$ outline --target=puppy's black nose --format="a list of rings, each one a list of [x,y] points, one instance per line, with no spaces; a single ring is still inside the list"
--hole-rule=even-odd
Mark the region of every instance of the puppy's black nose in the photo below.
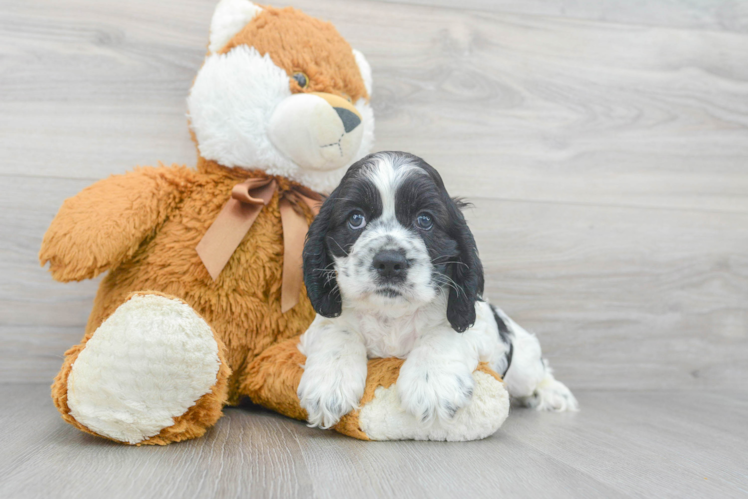
[[[379,276],[387,280],[396,280],[404,277],[409,266],[404,254],[395,250],[382,250],[375,255],[372,264]]]

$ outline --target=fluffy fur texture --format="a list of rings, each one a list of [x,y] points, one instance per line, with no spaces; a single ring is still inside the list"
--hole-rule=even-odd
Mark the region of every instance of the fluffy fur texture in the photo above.
[[[372,143],[373,119],[368,103],[371,70],[332,27],[292,9],[257,8],[246,0],[222,0],[213,21],[209,54],[189,100],[192,131],[200,152],[196,170],[176,166],[139,169],[98,182],[64,203],[44,237],[39,259],[59,282],[88,279],[109,271],[102,281],[81,343],[66,351],[64,363],[52,387],[52,397],[64,420],[81,430],[123,443],[162,444],[199,437],[220,418],[223,406],[245,397],[296,419],[310,418],[296,396],[306,358],[295,346],[314,318],[314,309],[303,290],[298,305],[283,315],[280,305],[283,241],[278,204],[279,196],[297,181],[322,192],[334,186],[344,170],[305,170],[273,148],[262,125],[274,112],[266,101],[280,102],[300,93],[317,92],[349,100],[362,119],[360,157]],[[197,245],[230,196],[232,188],[244,178],[274,174],[279,190],[264,208],[216,281],[212,280],[195,251]],[[396,422],[402,410],[383,403],[392,397],[380,391],[381,403],[376,394],[377,387],[392,387],[404,362],[398,359],[368,360],[361,399],[335,426],[337,431],[361,439],[369,439],[358,418],[369,403],[377,420]],[[473,321],[464,296],[449,296],[452,322],[460,328]],[[452,368],[466,381],[473,381],[471,363],[458,363]],[[426,436],[419,427],[411,426],[397,434],[397,438]],[[540,407],[556,404],[559,398],[526,396]],[[302,89],[293,75],[301,70],[308,78],[309,85]],[[377,342],[386,354],[392,336],[382,335]],[[167,388],[159,378],[164,370],[175,377]],[[264,75],[268,88],[253,86],[258,75]],[[559,391],[549,380],[541,377],[541,386]],[[381,428],[368,422],[367,428],[381,437]],[[154,366],[160,349],[164,366]],[[319,293],[322,281],[314,280],[314,290]],[[110,363],[113,352],[126,354]],[[303,208],[308,222],[313,215]],[[198,369],[185,371],[186,363]],[[336,307],[333,293],[329,307]]]
[[[375,393],[376,397],[373,401],[362,408],[359,415],[360,427],[372,440],[390,440],[407,439],[441,441],[462,441],[482,439],[495,433],[507,418],[510,406],[508,394],[500,379],[493,375],[476,370],[473,374],[475,381],[475,389],[470,405],[460,411],[451,420],[437,420],[431,425],[425,425],[411,414],[402,409],[396,387],[378,388]]]
[[[403,360],[396,358],[376,358],[368,361],[365,387],[357,408],[344,415],[332,429],[343,434],[363,440],[392,440],[396,439],[451,440],[479,439],[492,434],[499,428],[507,416],[509,408],[508,395],[499,375],[482,362],[476,369],[476,395],[469,411],[460,412],[453,425],[449,422],[424,425],[402,410],[399,404],[393,404],[396,383]],[[251,395],[253,401],[266,407],[293,418],[304,420],[308,418],[306,411],[300,405],[296,394],[303,372],[300,367],[305,364],[306,358],[297,348],[300,338],[296,337],[269,348],[253,362],[249,369],[250,375],[245,392]]]
[[[215,10],[211,21],[210,32],[209,52],[214,53],[226,46],[235,35],[258,14],[262,12],[262,8],[252,3],[245,0],[220,0]]]
[[[246,396],[295,418],[307,418],[295,394],[304,356],[282,347],[295,346],[315,315],[304,290],[297,305],[283,315],[280,303],[283,261],[283,239],[278,203],[279,195],[292,187],[294,178],[319,191],[333,185],[343,172],[305,173],[273,152],[261,124],[272,110],[257,95],[272,100],[312,91],[349,98],[362,104],[361,116],[368,127],[373,124],[366,85],[351,48],[333,27],[291,9],[257,8],[246,0],[222,0],[213,19],[210,52],[190,98],[193,130],[199,149],[206,134],[208,147],[220,151],[221,134],[209,129],[226,120],[245,130],[224,130],[232,144],[223,144],[226,154],[254,162],[238,161],[235,168],[199,155],[196,170],[175,166],[146,167],[99,181],[65,202],[45,234],[39,256],[57,281],[86,280],[108,271],[101,283],[81,343],[67,351],[63,366],[52,387],[52,398],[66,421],[82,430],[125,443],[162,444],[198,437],[217,421],[225,404],[234,404]],[[229,198],[233,187],[245,178],[274,174],[279,190],[262,211],[216,281],[212,280],[194,249]],[[297,68],[305,71],[311,81],[308,89],[301,89],[292,75]],[[158,378],[164,370],[175,377],[168,385]],[[367,127],[361,148],[371,145],[371,129]],[[267,88],[255,85],[261,75]],[[313,214],[303,209],[308,223]],[[185,362],[195,369],[185,373]]]
[[[285,314],[280,313],[280,297],[283,245],[277,194],[265,207],[217,280],[213,281],[197,255],[195,247],[228,198],[233,186],[244,178],[260,174],[238,169],[231,170],[201,159],[197,172],[181,167],[141,168],[122,176],[113,176],[97,183],[65,202],[46,234],[40,257],[43,262],[49,261],[53,276],[62,282],[92,277],[105,270],[111,270],[101,283],[80,349],[73,349],[67,356],[76,356],[100,326],[131,294],[144,291],[158,291],[180,299],[193,308],[210,326],[225,348],[220,352],[233,372],[222,380],[216,392],[222,394],[218,409],[227,401],[234,405],[245,393],[242,388],[247,382],[249,362],[276,343],[302,333],[313,319],[313,309],[303,292],[299,304]],[[62,402],[67,391],[67,372],[64,367],[53,389],[55,401]],[[289,189],[290,184],[279,177],[279,190]],[[61,404],[57,407],[67,414],[70,410]]]
[[[344,98],[328,94],[306,93],[299,93],[279,103],[271,117],[268,134],[273,145],[306,172],[336,171],[342,166],[350,164],[362,140],[365,126],[361,125],[362,113]],[[361,100],[361,104],[365,106],[365,101]]]
[[[475,242],[456,201],[450,198],[437,171],[418,157],[403,153],[377,153],[361,160],[349,169],[340,186],[328,198],[310,229],[304,252],[304,273],[309,296],[319,316],[301,338],[299,349],[308,357],[297,393],[311,425],[327,428],[336,425],[342,416],[357,408],[367,386],[367,357],[396,357],[405,358],[396,383],[400,406],[422,425],[440,430],[404,433],[416,438],[472,439],[493,426],[481,420],[484,411],[469,409],[476,400],[476,383],[473,372],[481,361],[497,372],[506,374],[509,393],[540,409],[576,410],[576,402],[567,388],[552,377],[536,339],[482,299],[483,273]],[[382,401],[376,408],[393,408],[394,390],[381,392]],[[374,420],[383,420],[378,411],[371,410]],[[451,434],[446,429],[463,429]]]
[[[156,435],[139,442],[138,445],[149,444],[155,444],[162,445],[202,436],[222,415],[222,408],[227,398],[227,383],[230,372],[227,362],[224,356],[225,348],[221,341],[217,339],[218,353],[220,364],[215,383],[206,394],[202,397],[182,415],[173,418],[173,424],[164,428]],[[74,366],[80,354],[84,351],[91,336],[87,334],[82,343],[68,350],[61,370],[55,379],[52,389],[53,402],[61,413],[64,420],[75,427],[85,432],[100,436],[102,435],[87,427],[73,417],[68,401],[68,380]],[[156,295],[169,299],[176,299],[167,295],[153,292],[147,295]],[[122,443],[133,444],[110,437],[108,438]],[[142,294],[132,294],[126,300]],[[137,423],[131,420],[127,423],[131,425]]]
[[[371,69],[362,54],[352,49],[330,24],[311,18],[296,10],[267,7],[256,11],[247,0],[221,0],[211,30],[211,51],[198,75],[188,98],[189,119],[202,157],[228,167],[259,168],[271,175],[283,176],[321,192],[329,192],[338,184],[347,166],[369,152],[373,144],[374,118],[369,102],[371,87]],[[294,94],[318,92],[342,97],[361,122],[354,130],[348,130],[330,105],[329,113],[303,106],[305,100],[294,98]],[[305,75],[309,85],[303,89],[292,77],[299,72]],[[220,50],[213,47],[233,29],[237,30]],[[252,21],[240,26],[236,20],[250,16]],[[269,128],[270,123],[284,125],[280,130]],[[334,150],[341,155],[326,154]],[[287,144],[298,145],[293,150]]]
[[[366,91],[371,97],[373,88],[372,77],[372,72],[369,64],[364,55],[359,51],[353,48],[353,53],[360,72],[365,84]]]
[[[134,444],[156,435],[163,429],[174,424],[174,418],[182,415],[215,385],[221,362],[218,356],[218,345],[208,324],[183,302],[157,295],[137,295],[120,306],[98,329],[78,358],[68,379],[67,385],[70,414],[79,422],[103,436]]]

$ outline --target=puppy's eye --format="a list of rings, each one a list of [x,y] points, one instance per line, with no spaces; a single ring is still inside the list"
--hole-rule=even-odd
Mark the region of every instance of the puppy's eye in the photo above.
[[[416,225],[420,228],[426,230],[430,230],[433,226],[433,219],[431,215],[424,213],[420,213],[416,218]]]
[[[302,89],[306,89],[308,87],[309,83],[308,77],[302,72],[297,72],[292,75],[292,77]]]
[[[350,215],[348,220],[348,224],[350,228],[355,230],[362,229],[366,224],[366,219],[363,213],[359,212],[355,212]]]

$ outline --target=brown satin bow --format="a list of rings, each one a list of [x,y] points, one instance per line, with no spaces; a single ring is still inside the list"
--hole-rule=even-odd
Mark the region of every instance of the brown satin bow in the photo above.
[[[278,188],[276,181],[271,177],[249,178],[233,187],[231,198],[225,205],[196,248],[197,252],[213,280],[217,278],[253,224],[263,207],[269,203]],[[294,186],[290,189],[280,193],[279,207],[283,229],[284,255],[281,295],[281,307],[283,314],[298,304],[302,281],[302,255],[305,235],[308,229],[306,219],[299,207],[302,202],[317,216],[322,200],[322,195],[302,186]]]

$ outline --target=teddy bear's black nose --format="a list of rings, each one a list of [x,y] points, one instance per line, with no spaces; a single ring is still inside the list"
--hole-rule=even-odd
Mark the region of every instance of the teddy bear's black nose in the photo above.
[[[402,281],[406,274],[409,264],[403,253],[395,250],[382,250],[375,255],[372,262],[372,266],[380,277],[389,282]]]
[[[344,126],[345,132],[348,133],[353,130],[361,123],[361,119],[354,113],[347,109],[339,107],[335,107],[333,108],[341,119]]]

